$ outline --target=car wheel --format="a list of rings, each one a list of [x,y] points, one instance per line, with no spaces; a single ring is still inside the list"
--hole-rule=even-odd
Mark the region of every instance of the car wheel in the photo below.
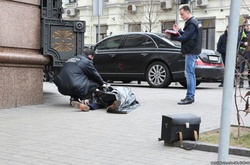
[[[182,82],[178,82],[184,87],[187,88],[187,86],[186,81]],[[196,86],[200,85],[201,82],[200,81],[196,81]]]
[[[164,63],[160,62],[154,62],[148,67],[146,73],[146,77],[148,84],[152,87],[158,88],[167,87],[170,85],[171,81],[171,76],[170,72],[168,68]]]

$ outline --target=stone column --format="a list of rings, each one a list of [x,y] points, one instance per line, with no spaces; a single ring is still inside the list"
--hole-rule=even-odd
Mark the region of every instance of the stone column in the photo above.
[[[0,74],[0,109],[10,108],[27,105],[42,104],[43,102],[43,66],[49,62],[49,58],[40,54],[40,27],[41,29],[40,20],[40,0],[1,0],[0,3]]]

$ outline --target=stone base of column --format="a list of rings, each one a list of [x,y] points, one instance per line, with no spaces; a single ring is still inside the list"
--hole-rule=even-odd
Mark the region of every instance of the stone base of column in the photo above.
[[[49,58],[38,53],[39,52],[31,51],[29,52],[26,50],[27,53],[21,52],[16,53],[11,53],[4,51],[0,51],[0,109],[12,108],[14,107],[30,105],[41,104],[43,103],[43,66],[49,62]]]

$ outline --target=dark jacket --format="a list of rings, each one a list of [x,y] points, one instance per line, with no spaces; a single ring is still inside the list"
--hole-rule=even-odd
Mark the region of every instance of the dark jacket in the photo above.
[[[217,45],[217,51],[222,54],[225,54],[226,53],[227,39],[228,34],[226,29],[224,32],[219,38]]]
[[[78,55],[69,59],[66,62],[63,66],[60,72],[56,77],[54,82],[57,86],[60,93],[66,95],[84,97],[89,93],[90,88],[91,88],[96,85],[95,84],[100,86],[104,84],[103,80],[95,68],[93,64],[93,61],[86,56],[87,55],[81,54],[83,55]]]
[[[190,19],[185,22],[184,31],[180,31],[178,32],[182,35],[178,36],[171,35],[171,39],[174,40],[180,41],[181,43],[181,52],[184,54],[199,54],[201,53],[202,45],[202,26],[199,22],[198,20],[197,20],[193,17],[190,18]]]
[[[238,38],[239,42],[239,48],[242,52],[243,51],[246,49],[246,46],[243,44],[248,41],[247,40],[247,39],[250,33],[249,31],[246,31],[245,29],[239,33],[239,40]]]

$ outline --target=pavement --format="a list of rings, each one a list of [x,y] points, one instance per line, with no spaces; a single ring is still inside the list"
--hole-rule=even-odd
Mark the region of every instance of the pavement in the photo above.
[[[0,110],[0,165],[166,165],[164,164],[173,165],[179,164],[184,165],[191,165],[198,164],[202,165],[217,164],[250,164],[249,157],[244,156],[228,155],[228,160],[225,162],[217,162],[218,158],[218,153],[195,150],[188,151],[177,147],[166,146],[163,141],[157,141],[161,134],[161,129],[162,115],[181,113],[192,113],[202,118],[200,133],[220,126],[220,110],[221,104],[222,88],[218,90],[219,83],[215,84],[211,84],[208,88],[201,86],[197,91],[196,103],[190,105],[180,106],[175,103],[184,96],[185,90],[175,87],[175,85],[167,89],[154,89],[143,86],[140,88],[131,86],[132,90],[136,95],[141,106],[127,114],[114,114],[108,113],[103,109],[87,112],[82,112],[69,106],[69,97],[59,94],[56,87],[53,83],[44,82],[43,86],[44,96],[44,103],[40,105],[25,106],[14,108]],[[232,124],[235,124],[235,113],[232,111]],[[250,122],[249,119],[245,124],[249,126]],[[212,99],[217,100],[211,102]]]

